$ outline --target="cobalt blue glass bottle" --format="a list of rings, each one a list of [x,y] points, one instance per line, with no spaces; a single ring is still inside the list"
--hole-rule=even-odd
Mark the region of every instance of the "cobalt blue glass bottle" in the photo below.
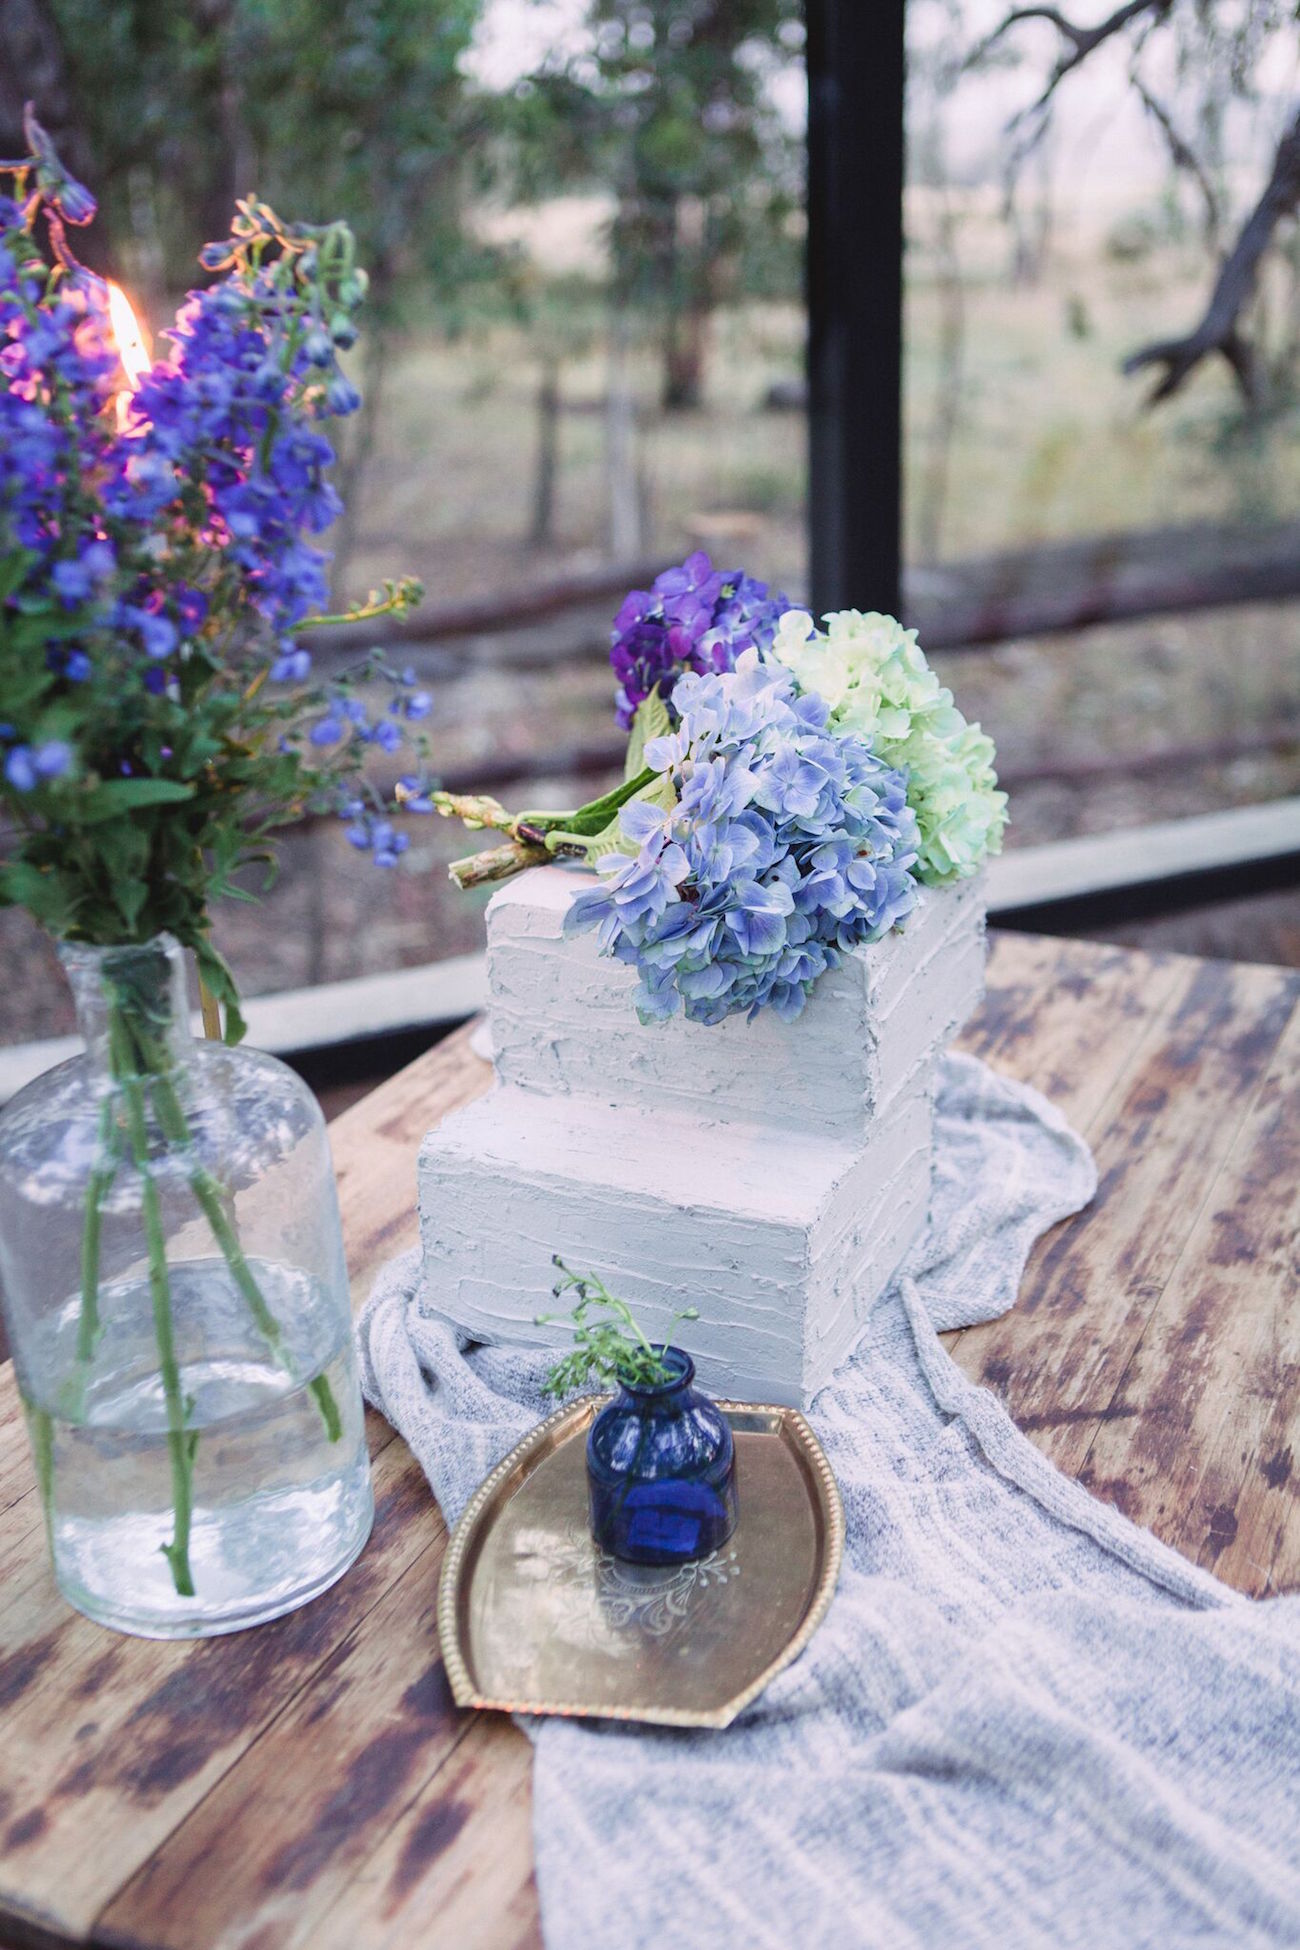
[[[674,1566],[712,1554],[730,1537],[736,1518],[734,1443],[730,1427],[715,1405],[693,1388],[694,1364],[681,1349],[660,1349],[671,1376],[657,1385],[621,1384],[619,1395],[598,1414],[589,1432],[587,1448],[591,1529],[598,1546],[617,1558],[641,1565]]]

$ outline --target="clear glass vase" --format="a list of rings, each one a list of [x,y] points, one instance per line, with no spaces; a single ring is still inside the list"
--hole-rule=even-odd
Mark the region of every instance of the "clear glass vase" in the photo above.
[[[326,1130],[318,1104],[299,1078],[272,1057],[191,1037],[181,948],[168,936],[138,947],[62,949],[87,1053],[38,1078],[0,1113],[0,1290],[61,1592],[74,1607],[106,1625],[152,1637],[189,1637],[239,1629],[296,1608],[335,1581],[362,1550],[374,1514],[340,1224]]]

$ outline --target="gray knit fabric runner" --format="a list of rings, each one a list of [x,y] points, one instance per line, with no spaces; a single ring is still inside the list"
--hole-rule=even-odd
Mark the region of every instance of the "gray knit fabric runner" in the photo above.
[[[1181,1950],[1181,1946],[1300,1945],[1300,1599],[1245,1601],[1055,1471],[987,1393],[964,1379],[933,1330],[991,1318],[1010,1307],[1033,1239],[1089,1200],[1096,1180],[1088,1150],[1043,1097],[955,1054],[946,1059],[938,1110],[933,1223],[901,1279],[876,1308],[856,1353],[818,1397],[810,1416],[841,1486],[848,1527],[843,1576],[827,1619],[806,1651],[728,1731],[695,1733],[533,1720],[536,1870],[547,1950],[727,1950],[741,1945],[783,1950]],[[534,1349],[463,1347],[454,1329],[422,1309],[415,1254],[387,1268],[359,1324],[365,1388],[419,1457],[449,1524],[483,1476],[544,1410],[537,1386],[549,1356]]]

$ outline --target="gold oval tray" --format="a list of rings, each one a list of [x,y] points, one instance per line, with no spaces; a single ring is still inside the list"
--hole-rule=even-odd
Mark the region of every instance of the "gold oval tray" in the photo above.
[[[826,1458],[804,1417],[793,1409],[719,1401],[735,1438],[739,1520],[729,1543],[708,1558],[668,1571],[628,1565],[598,1550],[588,1529],[585,1437],[605,1397],[587,1396],[566,1405],[534,1429],[485,1479],[461,1517],[447,1548],[439,1585],[438,1626],[449,1684],[458,1705],[524,1713],[596,1717],[678,1726],[726,1727],[806,1645],[829,1606],[841,1565],[844,1526],[841,1501]]]

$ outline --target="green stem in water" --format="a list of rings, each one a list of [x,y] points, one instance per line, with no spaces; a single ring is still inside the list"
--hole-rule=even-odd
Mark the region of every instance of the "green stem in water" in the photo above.
[[[199,979],[200,1005],[205,1039],[218,1042],[223,1041],[219,1004],[217,999],[201,973]]]
[[[80,1300],[74,1370],[60,1392],[60,1408],[70,1420],[80,1420],[84,1412],[89,1373],[102,1332],[99,1304],[101,1241],[104,1202],[116,1175],[122,1149],[114,1096],[110,1093],[101,1105],[97,1136],[97,1161],[88,1181],[82,1239]]]
[[[110,1037],[116,1077],[123,1094],[132,1159],[141,1180],[143,1221],[146,1235],[151,1302],[167,1416],[174,1521],[173,1542],[160,1546],[168,1561],[177,1595],[193,1598],[195,1591],[189,1560],[193,1471],[199,1433],[186,1428],[187,1412],[176,1353],[165,1236],[160,1199],[150,1165],[144,1094],[128,1029],[119,1010],[112,1011]]]
[[[295,1368],[285,1347],[281,1327],[268,1306],[242,1248],[229,1213],[223,1188],[202,1163],[193,1163],[188,1174],[190,1186],[229,1267],[231,1275],[274,1359],[292,1376]],[[184,1110],[170,1081],[164,1076],[154,1076],[151,1090],[159,1121],[168,1140],[185,1149],[191,1145],[191,1134]],[[342,1420],[328,1377],[321,1373],[309,1383],[310,1392],[318,1404],[329,1442],[339,1441],[342,1434]]]
[[[115,1178],[119,1156],[119,1141],[114,1098],[111,1092],[101,1104],[97,1136],[98,1160],[88,1182],[81,1260],[81,1300],[76,1351],[78,1363],[85,1366],[92,1360],[102,1329],[99,1313],[100,1246],[104,1200]]]

